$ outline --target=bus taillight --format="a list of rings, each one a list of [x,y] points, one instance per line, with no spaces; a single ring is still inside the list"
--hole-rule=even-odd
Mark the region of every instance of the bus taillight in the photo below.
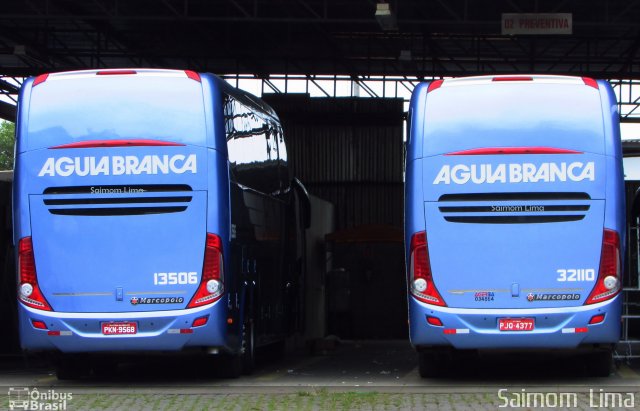
[[[410,282],[409,286],[411,294],[420,301],[430,304],[441,306],[446,306],[446,305],[436,288],[432,276],[428,249],[425,231],[413,234],[410,245]]]
[[[212,303],[218,300],[222,295],[224,291],[223,276],[223,267],[222,244],[220,237],[214,234],[207,233],[203,267],[201,279],[198,289],[188,305],[188,309]]]
[[[42,310],[52,311],[52,309],[40,291],[38,283],[32,241],[31,237],[25,237],[19,240],[18,249],[18,266],[19,274],[18,297],[24,304],[30,307]]]
[[[620,273],[621,269],[620,256],[620,242],[618,232],[608,229],[604,229],[601,256],[599,272],[597,281],[585,304],[591,304],[609,300],[619,293],[621,284]]]

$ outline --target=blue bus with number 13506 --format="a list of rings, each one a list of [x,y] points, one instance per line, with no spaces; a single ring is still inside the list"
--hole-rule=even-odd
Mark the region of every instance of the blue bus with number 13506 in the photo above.
[[[17,138],[14,180],[14,235],[18,272],[19,326],[22,347],[26,350],[54,353],[59,378],[73,378],[112,363],[104,355],[188,351],[206,354],[217,353],[229,362],[222,367],[229,375],[252,371],[256,346],[280,342],[300,327],[303,233],[308,221],[308,200],[303,186],[289,174],[284,136],[277,114],[258,98],[234,88],[213,75],[181,70],[113,69],[44,74],[24,82],[18,107]]]

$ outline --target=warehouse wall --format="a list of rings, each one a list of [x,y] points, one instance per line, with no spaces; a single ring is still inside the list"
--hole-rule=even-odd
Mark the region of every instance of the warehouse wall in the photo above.
[[[14,266],[12,241],[11,190],[12,173],[2,171],[0,174],[0,270],[1,274],[0,281],[0,319],[6,330],[10,330],[0,340],[0,353],[15,353],[19,352],[16,305],[17,305],[16,294],[16,275]]]
[[[268,95],[262,96],[276,111],[283,122],[290,164],[294,175],[301,180],[312,194],[334,203],[336,210],[336,230],[367,224],[386,224],[397,227],[402,227],[403,187],[402,177],[403,157],[402,124],[403,112],[403,99],[341,98],[311,98],[307,95],[283,94],[279,95]]]
[[[291,169],[312,194],[333,203],[336,217],[335,232],[325,237],[327,268],[325,279],[327,332],[348,339],[368,339],[407,338],[407,314],[402,233],[403,217],[403,101],[398,99],[344,98],[311,98],[307,95],[264,95],[263,97],[279,114],[283,124]]]

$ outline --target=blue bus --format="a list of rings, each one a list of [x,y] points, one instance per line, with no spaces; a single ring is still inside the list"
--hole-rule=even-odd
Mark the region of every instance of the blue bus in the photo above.
[[[439,375],[453,355],[496,349],[555,349],[583,355],[589,373],[608,376],[612,362],[612,349],[619,338],[621,322],[621,261],[625,245],[625,206],[619,122],[614,93],[607,82],[578,77],[533,75],[529,76],[484,76],[439,80],[419,85],[413,92],[408,115],[405,203],[405,232],[410,330],[410,341],[419,354],[419,373],[424,377]]]
[[[286,145],[277,114],[258,98],[234,88],[214,75],[181,70],[111,69],[44,74],[27,80],[21,90],[18,108],[13,198],[14,242],[16,246],[20,342],[25,351],[52,353],[59,379],[76,378],[115,362],[104,355],[161,352],[186,352],[219,355],[221,366],[230,377],[253,370],[255,348],[282,341],[300,328],[304,230],[308,223],[308,200],[303,185],[289,174]]]

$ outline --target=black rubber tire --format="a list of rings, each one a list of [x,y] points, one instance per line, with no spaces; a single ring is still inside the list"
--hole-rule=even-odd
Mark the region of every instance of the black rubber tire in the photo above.
[[[613,354],[612,350],[608,349],[594,352],[588,355],[586,359],[586,367],[588,375],[594,377],[607,377],[611,374],[613,362]]]
[[[221,367],[220,370],[222,378],[229,378],[234,379],[240,377],[242,373],[242,358],[240,354],[225,354],[220,357],[220,363]]]
[[[419,371],[419,375],[423,378],[432,378],[437,377],[441,375],[443,370],[443,359],[439,356],[437,351],[431,350],[426,350],[418,353],[419,359],[419,363],[418,367]]]
[[[64,355],[60,355],[56,358],[55,362],[56,376],[58,380],[76,380],[89,375],[91,367],[86,358],[77,355],[69,354]]]
[[[115,359],[103,358],[98,358],[93,361],[91,366],[94,376],[101,378],[107,378],[114,377],[117,373],[118,367],[118,363]]]
[[[250,319],[244,322],[243,329],[243,339],[242,343],[243,347],[243,352],[241,356],[242,362],[242,373],[246,375],[252,374],[255,368],[255,342],[254,323],[252,319]]]

